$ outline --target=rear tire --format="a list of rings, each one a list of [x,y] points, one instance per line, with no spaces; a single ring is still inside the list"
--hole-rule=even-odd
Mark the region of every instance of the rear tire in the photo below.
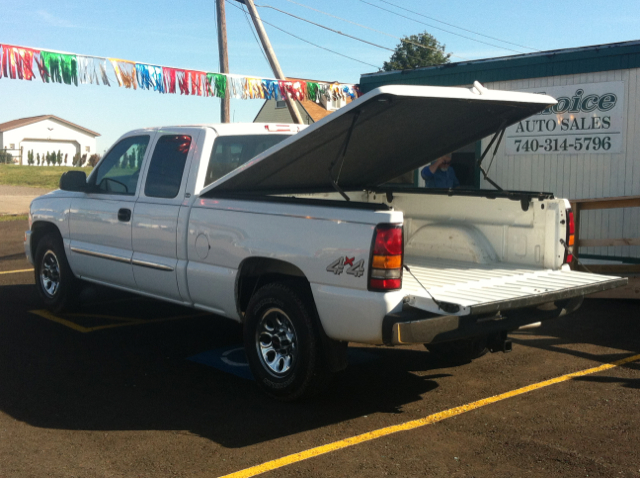
[[[47,309],[55,313],[59,313],[73,309],[81,289],[80,281],[74,276],[69,266],[60,236],[54,233],[46,233],[37,245],[35,257],[35,268],[34,268],[36,288]]]
[[[464,364],[485,355],[489,352],[487,345],[487,338],[483,337],[474,338],[434,344],[424,344],[429,351],[445,361],[456,364]]]
[[[315,395],[325,388],[331,378],[331,374],[324,360],[315,308],[309,300],[305,300],[306,295],[290,284],[272,283],[264,286],[252,297],[247,307],[244,326],[244,345],[249,365],[254,377],[262,389],[269,395],[279,400],[290,401]]]

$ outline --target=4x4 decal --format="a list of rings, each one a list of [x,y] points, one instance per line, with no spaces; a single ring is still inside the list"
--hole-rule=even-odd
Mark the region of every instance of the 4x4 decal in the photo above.
[[[339,275],[343,273],[346,266],[349,266],[345,273],[352,275],[356,277],[360,277],[364,275],[364,259],[355,262],[355,257],[347,257],[341,257],[337,259],[329,265],[326,269],[326,271]]]

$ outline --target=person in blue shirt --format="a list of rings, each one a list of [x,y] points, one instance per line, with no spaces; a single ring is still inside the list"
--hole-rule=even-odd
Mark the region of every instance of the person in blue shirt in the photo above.
[[[422,169],[421,174],[425,182],[425,186],[428,188],[444,188],[446,189],[458,187],[460,184],[456,176],[454,169],[450,167],[452,156],[450,153],[441,157],[434,161],[429,165]]]

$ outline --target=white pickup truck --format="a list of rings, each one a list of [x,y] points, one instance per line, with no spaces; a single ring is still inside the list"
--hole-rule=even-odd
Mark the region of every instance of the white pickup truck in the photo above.
[[[569,202],[547,193],[470,190],[426,190],[396,183],[392,180],[446,153],[490,135],[555,103],[553,98],[542,95],[487,90],[477,83],[473,88],[393,86],[376,89],[307,129],[292,125],[246,124],[200,125],[139,129],[121,137],[87,178],[83,172],[65,172],[58,190],[33,200],[25,240],[26,257],[34,264],[36,286],[46,306],[57,313],[72,307],[84,280],[204,310],[243,323],[246,354],[257,383],[271,395],[287,401],[319,392],[333,373],[346,367],[347,342],[395,345],[423,343],[432,351],[468,360],[485,352],[511,349],[505,334],[524,325],[560,316],[578,308],[585,294],[624,285],[627,280],[575,271],[569,268],[573,228]]]

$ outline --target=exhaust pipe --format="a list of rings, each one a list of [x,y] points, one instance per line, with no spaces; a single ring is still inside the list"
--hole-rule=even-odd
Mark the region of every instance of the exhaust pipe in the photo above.
[[[518,330],[523,330],[537,328],[541,326],[542,324],[542,322],[538,321],[539,322],[532,323],[525,325],[519,327]]]

